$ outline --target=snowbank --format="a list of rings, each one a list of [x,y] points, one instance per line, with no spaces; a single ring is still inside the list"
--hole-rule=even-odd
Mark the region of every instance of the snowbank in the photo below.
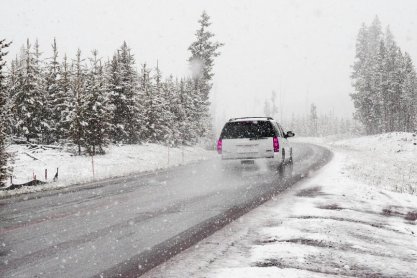
[[[13,145],[8,148],[8,152],[12,153],[14,157],[13,168],[13,184],[25,183],[32,180],[35,174],[38,180],[45,181],[45,168],[48,172],[47,181],[51,181],[59,168],[59,176],[58,181],[35,187],[28,187],[7,191],[0,191],[0,197],[8,196],[22,193],[38,191],[88,182],[113,177],[128,175],[134,173],[153,171],[209,158],[215,156],[214,152],[208,151],[198,147],[170,148],[155,144],[145,144],[141,145],[110,146],[105,155],[91,157],[89,156],[76,156],[71,153],[57,149],[44,149],[40,148],[32,149],[24,145]],[[93,173],[93,160],[94,162],[94,176]]]
[[[356,179],[360,181],[380,188],[417,195],[417,135],[412,133],[397,132],[345,140],[337,141],[330,144],[331,147],[348,155],[351,161],[346,167],[346,170]]]
[[[376,135],[345,139],[336,136],[328,137],[304,137],[294,138],[294,142],[300,142],[316,144],[326,146],[332,150],[344,153],[347,157],[347,163],[344,170],[350,174],[356,180],[374,186],[385,189],[402,193],[402,192],[417,195],[417,135],[413,133],[399,132],[394,132]]]

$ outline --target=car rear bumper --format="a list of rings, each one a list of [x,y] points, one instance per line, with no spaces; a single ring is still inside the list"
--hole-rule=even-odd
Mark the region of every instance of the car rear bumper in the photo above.
[[[228,158],[223,158],[221,159],[222,165],[228,167],[228,166],[235,167],[249,165],[253,165],[261,167],[264,166],[276,166],[280,164],[281,162],[281,156],[276,155],[273,157],[250,157]]]
[[[228,153],[224,153],[221,155],[221,159],[224,160],[265,160],[272,159],[272,160],[281,158],[283,156],[278,152],[271,152],[263,154],[257,153],[251,154],[253,153],[236,153],[230,152]]]

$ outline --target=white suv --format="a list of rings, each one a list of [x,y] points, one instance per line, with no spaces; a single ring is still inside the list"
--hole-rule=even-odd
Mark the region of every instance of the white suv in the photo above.
[[[282,165],[286,162],[292,162],[292,147],[287,138],[295,135],[292,131],[284,132],[283,128],[272,118],[268,117],[246,117],[244,118],[234,118],[229,120],[224,126],[217,144],[217,151],[221,156],[223,161],[240,161],[241,164],[253,164],[257,161],[265,161],[270,165]]]

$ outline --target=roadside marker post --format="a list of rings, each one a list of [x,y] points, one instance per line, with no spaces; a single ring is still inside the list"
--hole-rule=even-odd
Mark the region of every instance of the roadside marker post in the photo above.
[[[95,179],[95,175],[94,160],[94,156],[93,155],[91,156],[92,160],[92,165],[93,179]]]
[[[170,147],[168,143],[168,167],[170,164]]]

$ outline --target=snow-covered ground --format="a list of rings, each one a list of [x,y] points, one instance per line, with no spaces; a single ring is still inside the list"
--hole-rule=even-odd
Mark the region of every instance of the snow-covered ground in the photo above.
[[[162,265],[150,271],[144,277],[331,277],[335,276],[364,277],[417,277],[417,214],[416,177],[417,139],[412,133],[392,133],[333,142],[328,140],[321,142],[331,148],[335,155],[330,163],[311,177],[270,201],[254,210]]]
[[[417,195],[417,135],[410,133],[389,133],[380,135],[370,136],[353,139],[337,141],[331,144],[335,149],[349,155],[350,162],[346,167],[348,171],[352,173],[355,179],[380,188]]]
[[[144,144],[142,145],[130,145],[118,146],[112,145],[106,150],[106,154],[92,157],[88,156],[77,156],[67,151],[62,151],[58,149],[46,148],[31,148],[25,145],[12,145],[6,150],[13,155],[13,183],[18,184],[25,183],[32,180],[35,174],[38,180],[45,181],[45,168],[48,172],[48,184],[35,186],[25,187],[8,191],[0,191],[0,197],[8,196],[23,193],[45,190],[77,184],[113,177],[123,176],[129,174],[153,171],[209,158],[216,156],[215,152],[208,151],[200,147],[168,148],[165,146],[154,144]],[[58,168],[59,170],[58,181],[51,182]],[[94,176],[93,173],[93,160],[94,162]]]

